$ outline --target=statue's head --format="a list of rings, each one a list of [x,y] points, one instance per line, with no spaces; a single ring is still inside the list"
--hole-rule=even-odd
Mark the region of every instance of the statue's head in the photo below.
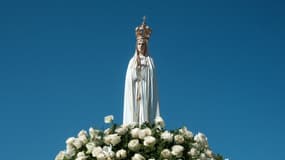
[[[146,56],[147,46],[147,41],[144,39],[137,39],[137,41],[136,48],[138,53],[143,55]]]

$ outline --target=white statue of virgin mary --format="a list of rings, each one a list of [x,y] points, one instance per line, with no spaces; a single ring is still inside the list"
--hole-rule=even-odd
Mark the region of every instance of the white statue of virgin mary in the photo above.
[[[158,89],[156,79],[156,71],[155,66],[153,60],[149,55],[147,47],[148,47],[148,41],[151,33],[151,29],[145,24],[145,17],[142,25],[136,28],[136,35],[137,39],[136,48],[134,56],[130,59],[127,70],[125,82],[124,99],[124,103],[123,124],[130,124],[134,123],[141,124],[145,122],[153,123],[156,117],[160,116],[159,105]]]

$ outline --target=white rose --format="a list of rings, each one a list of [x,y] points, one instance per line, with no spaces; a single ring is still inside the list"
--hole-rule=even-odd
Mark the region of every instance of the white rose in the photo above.
[[[164,128],[165,126],[164,119],[163,121],[162,117],[159,116],[155,118],[155,125],[159,126],[160,128]]]
[[[100,153],[96,156],[97,160],[106,160],[107,158],[105,154],[104,153]]]
[[[212,158],[213,156],[213,152],[211,150],[207,149],[205,152],[205,154],[208,156],[206,157]]]
[[[201,145],[200,144],[196,142],[197,143],[193,143],[192,146],[197,149],[200,149],[201,147]]]
[[[184,137],[181,135],[175,135],[174,138],[175,143],[178,144],[183,144],[184,142]]]
[[[189,156],[193,157],[197,157],[199,155],[199,151],[195,148],[191,148],[189,152],[188,153]]]
[[[108,160],[114,159],[115,155],[115,152],[113,151],[111,151],[106,154],[105,152],[105,156],[106,155]]]
[[[106,135],[111,134],[112,130],[109,128],[108,128],[104,130],[104,134]]]
[[[207,158],[205,154],[206,153],[201,153],[200,156],[200,160],[207,160]]]
[[[128,144],[128,148],[133,151],[138,151],[140,148],[140,144],[138,139],[135,139],[131,140]]]
[[[141,154],[137,153],[132,157],[132,160],[145,160],[145,159]]]
[[[105,116],[104,118],[104,122],[107,124],[112,123],[112,122],[114,118],[114,116],[112,115],[108,115],[110,116]]]
[[[149,128],[144,128],[143,130],[147,136],[151,136],[152,134],[152,130]]]
[[[161,157],[164,158],[168,159],[171,158],[171,151],[168,149],[163,149],[161,152]]]
[[[139,138],[142,139],[143,139],[147,136],[151,136],[152,132],[150,128],[147,128],[139,130],[138,135]]]
[[[88,137],[87,131],[83,130],[81,130],[78,134],[78,139],[84,144],[86,144],[88,141],[87,135]]]
[[[202,145],[206,147],[208,145],[207,138],[204,134],[199,132],[196,136],[195,134],[194,140],[201,144]]]
[[[76,148],[77,149],[81,148],[83,144],[81,140],[79,138],[75,138],[73,144]]]
[[[122,149],[118,150],[116,154],[116,158],[121,159],[125,159],[127,157],[127,153],[126,150]]]
[[[148,136],[144,138],[144,143],[143,141],[144,145],[144,146],[149,147],[151,147],[155,145],[156,141],[156,139],[152,136]]]
[[[66,140],[66,144],[69,145],[73,144],[73,143],[75,139],[75,137],[71,137]]]
[[[75,160],[86,160],[87,158],[88,157],[84,154],[83,150],[82,152],[78,152],[77,156]]]
[[[184,147],[180,145],[174,145],[172,148],[172,152],[171,150],[172,155],[178,158],[182,157],[183,155]]]
[[[111,135],[106,135],[103,139],[105,144],[110,145],[112,140],[112,139]]]
[[[73,144],[67,144],[66,146],[66,150],[72,149],[75,148]]]
[[[114,146],[120,143],[121,139],[121,137],[116,134],[111,134],[104,137],[104,143],[109,144],[107,145],[112,144]]]
[[[76,157],[76,159],[74,160],[86,160],[88,158],[84,157]]]
[[[140,139],[144,139],[146,136],[146,132],[145,134],[144,130],[140,130],[138,133],[139,140]]]
[[[167,142],[172,142],[173,140],[173,134],[168,131],[164,131],[161,135],[161,139]]]
[[[132,122],[126,125],[124,126],[126,126],[130,129],[132,129],[136,127],[137,127],[138,123],[136,122]]]
[[[91,138],[97,136],[98,134],[97,130],[93,129],[95,128],[90,127],[89,130],[89,136],[90,134]]]
[[[115,131],[117,134],[121,136],[125,134],[126,132],[127,134],[128,128],[126,127],[118,127],[120,128],[116,128]]]
[[[97,157],[101,152],[102,154],[102,150],[103,151],[101,147],[95,147],[94,149],[93,147],[92,155],[93,157]]]
[[[65,152],[63,151],[61,151],[56,155],[55,160],[64,160],[65,154]]]
[[[83,143],[81,144],[86,144],[88,142],[88,138],[84,136],[81,136],[77,138]]]
[[[139,138],[139,134],[140,130],[139,128],[135,128],[133,129],[132,129],[130,133],[131,133],[132,138]]]
[[[77,157],[84,157],[85,155],[83,151],[77,153]]]
[[[193,133],[190,131],[188,131],[184,133],[184,135],[186,139],[190,139],[193,138]]]
[[[86,136],[87,137],[88,136],[87,131],[83,130],[81,130],[78,134],[77,136],[79,137],[82,136]]]
[[[87,152],[88,153],[92,153],[92,152],[95,147],[96,146],[94,142],[90,142],[86,144]]]
[[[113,158],[115,155],[115,154],[112,150],[112,146],[104,146],[103,148],[103,152],[105,155],[107,159]]]
[[[179,128],[179,132],[187,139],[189,139],[193,138],[193,133],[190,131],[185,127],[184,127],[180,129]]]
[[[65,156],[69,159],[75,155],[76,153],[76,149],[71,145],[67,145]]]

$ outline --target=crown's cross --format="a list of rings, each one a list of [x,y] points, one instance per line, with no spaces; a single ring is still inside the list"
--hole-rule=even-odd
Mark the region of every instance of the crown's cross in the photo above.
[[[146,16],[143,16],[143,24],[147,23],[146,22]]]

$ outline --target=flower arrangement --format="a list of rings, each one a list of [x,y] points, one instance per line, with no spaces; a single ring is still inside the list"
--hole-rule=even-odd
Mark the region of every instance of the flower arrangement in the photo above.
[[[164,129],[164,120],[160,117],[156,118],[154,124],[146,123],[139,125],[135,124],[123,125],[118,125],[113,123],[114,117],[111,115],[104,118],[105,123],[110,124],[110,127],[104,130],[104,131],[92,128],[89,129],[89,133],[83,129],[79,132],[77,137],[71,137],[66,140],[66,148],[64,151],[60,151],[55,158],[55,160],[121,160],[125,159],[130,160],[156,160],[154,159],[163,160],[183,159],[196,160],[222,160],[223,157],[212,152],[208,145],[207,138],[204,134],[200,133],[195,135],[185,127],[170,131]]]

